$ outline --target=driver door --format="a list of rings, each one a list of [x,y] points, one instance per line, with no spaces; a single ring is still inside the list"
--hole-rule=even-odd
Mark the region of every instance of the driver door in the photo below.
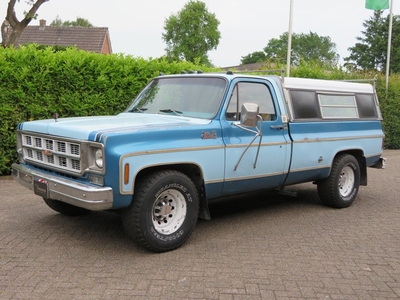
[[[288,134],[287,125],[283,124],[275,93],[273,91],[273,87],[269,81],[263,80],[237,79],[233,84],[230,91],[230,100],[225,112],[222,122],[225,148],[225,178],[223,188],[223,194],[231,194],[237,192],[249,191],[280,186],[286,177],[289,165],[290,147],[290,140]],[[258,123],[257,128],[240,128],[240,119],[241,107],[243,103],[253,103],[258,105],[261,119]],[[258,130],[262,134],[254,140]]]

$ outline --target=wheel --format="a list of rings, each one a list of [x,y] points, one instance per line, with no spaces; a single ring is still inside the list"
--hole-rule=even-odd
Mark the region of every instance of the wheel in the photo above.
[[[356,158],[349,154],[343,154],[335,158],[329,177],[317,183],[319,197],[325,205],[337,208],[342,208],[349,207],[354,201],[358,193],[360,182],[360,171],[359,164]]]
[[[173,170],[166,170],[153,173],[140,180],[135,187],[135,193],[131,205],[122,212],[122,219],[124,228],[127,234],[139,245],[154,252],[163,252],[172,250],[180,246],[189,238],[196,224],[199,211],[199,203],[197,191],[192,181],[183,173]]]
[[[79,207],[68,204],[57,200],[47,199],[43,198],[45,203],[52,209],[55,211],[68,216],[76,216],[86,214],[90,212],[89,210]]]

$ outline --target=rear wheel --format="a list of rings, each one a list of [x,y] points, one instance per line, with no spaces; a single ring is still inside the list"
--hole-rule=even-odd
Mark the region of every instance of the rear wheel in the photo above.
[[[164,170],[149,175],[141,179],[135,187],[135,193],[133,201],[131,205],[123,211],[122,215],[123,225],[127,234],[132,237],[137,244],[149,250],[156,252],[163,252],[172,250],[180,246],[188,239],[192,232],[197,221],[199,209],[199,203],[197,191],[192,181],[183,173],[173,170]]]
[[[90,212],[89,210],[71,205],[57,200],[47,199],[43,198],[45,203],[52,209],[55,211],[68,216],[76,216],[86,214]]]
[[[319,196],[322,202],[326,205],[337,208],[344,208],[350,206],[354,201],[358,193],[360,181],[360,171],[359,164],[356,158],[349,154],[343,154],[334,159],[331,172],[328,178],[322,180],[317,183]]]

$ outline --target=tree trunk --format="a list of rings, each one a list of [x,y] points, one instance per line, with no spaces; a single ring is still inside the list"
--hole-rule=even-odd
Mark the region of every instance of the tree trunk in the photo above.
[[[2,43],[2,47],[7,47],[10,43],[11,31],[11,27],[8,21],[6,20],[4,20],[1,27]]]
[[[15,7],[16,0],[10,0],[8,4],[7,13],[6,17],[1,27],[2,43],[0,44],[4,47],[8,47],[16,42],[19,38],[23,31],[30,22],[35,15],[40,6],[45,2],[50,0],[35,0],[30,0],[26,2],[33,4],[28,13],[26,13],[25,18],[19,22],[15,14],[14,5]]]
[[[1,27],[2,43],[1,42],[2,47],[8,47],[16,42],[22,33],[22,32],[25,27],[24,27],[19,24],[15,27],[13,29],[7,20],[5,20],[2,25]]]

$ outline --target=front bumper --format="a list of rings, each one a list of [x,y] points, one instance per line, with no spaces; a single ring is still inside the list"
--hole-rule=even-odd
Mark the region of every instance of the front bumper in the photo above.
[[[17,182],[23,186],[31,190],[35,190],[34,187],[35,181],[45,182],[47,189],[45,193],[49,199],[61,201],[72,205],[90,210],[94,210],[98,211],[111,209],[113,205],[113,195],[112,188],[108,187],[96,187],[73,181],[67,178],[60,178],[60,177],[48,174],[39,170],[35,170],[27,167],[22,164],[14,164],[12,166],[12,175]],[[43,193],[38,195],[43,196]]]

